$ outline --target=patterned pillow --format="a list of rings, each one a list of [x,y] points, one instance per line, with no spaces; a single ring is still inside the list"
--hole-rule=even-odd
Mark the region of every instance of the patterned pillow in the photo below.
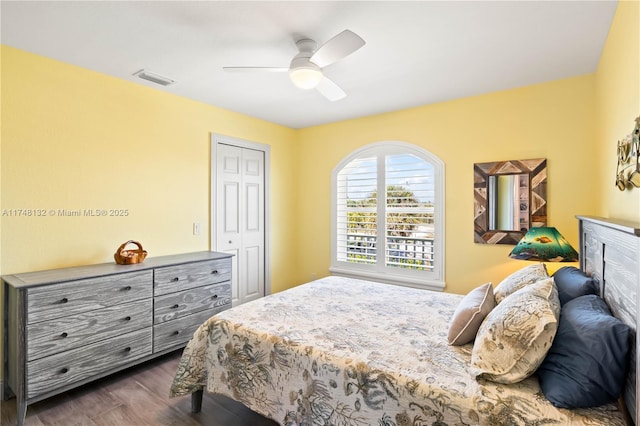
[[[508,296],[518,290],[526,286],[541,280],[549,278],[546,267],[543,263],[535,263],[519,270],[506,277],[504,280],[497,285],[494,291],[495,299],[498,304]]]
[[[477,378],[482,378],[502,383],[516,383],[533,374],[544,359],[552,344],[557,328],[560,311],[558,293],[552,277],[524,287],[510,295],[490,312],[478,331],[472,352],[471,373]]]
[[[448,334],[448,343],[451,345],[463,345],[473,341],[482,322],[487,315],[495,306],[495,302],[492,283],[487,283],[474,289],[465,296],[457,307],[450,323]]]

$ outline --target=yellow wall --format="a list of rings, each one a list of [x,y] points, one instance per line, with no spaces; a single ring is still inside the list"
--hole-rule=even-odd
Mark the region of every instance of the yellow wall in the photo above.
[[[0,215],[3,209],[2,198],[2,175],[1,171],[2,159],[2,104],[1,100],[2,88],[2,80],[0,77]],[[1,259],[3,258],[2,253],[2,230],[1,215],[0,217],[0,276],[2,273]],[[4,301],[3,286],[0,282],[0,301]],[[3,306],[4,302],[0,302],[0,318],[3,318],[4,322],[3,310]],[[2,50],[0,47],[0,72],[2,69],[3,60]],[[0,339],[0,353],[4,353],[2,351],[2,339]],[[0,336],[4,335],[2,330],[2,332],[0,332]],[[5,327],[0,327],[2,329]],[[1,78],[1,72],[0,75]]]
[[[464,293],[479,284],[488,281],[497,282],[508,273],[521,267],[523,263],[506,258],[512,246],[486,246],[473,243],[472,163],[545,156],[548,160],[548,224],[558,228],[573,245],[578,249],[577,214],[585,214],[640,221],[640,189],[621,192],[615,188],[616,142],[633,129],[633,121],[640,113],[640,1],[620,1],[596,74],[374,116],[300,130],[300,184],[298,197],[300,217],[315,226],[301,228],[298,234],[298,247],[314,240],[312,255],[300,258],[299,281],[309,280],[311,274],[326,275],[330,264],[330,178],[333,167],[353,150],[373,142],[385,140],[402,140],[421,146],[439,156],[446,164],[446,292]],[[551,272],[562,265],[548,264]]]
[[[595,146],[593,122],[594,103],[593,74],[564,80],[353,120],[304,129],[300,133],[300,185],[298,195],[299,216],[315,226],[299,228],[297,244],[301,248],[305,242],[314,241],[312,255],[300,258],[300,280],[308,279],[311,274],[327,275],[330,264],[330,183],[332,168],[353,150],[373,142],[388,140],[400,140],[421,146],[441,158],[445,164],[446,188],[446,291],[463,293],[484,282],[497,282],[508,273],[523,266],[523,262],[507,258],[512,246],[502,245],[478,245],[473,242],[473,163],[532,158],[548,158],[549,187],[548,224],[556,227],[577,247],[577,227],[576,214],[594,214],[597,210],[597,198],[592,190],[597,181],[591,172],[599,163],[592,153]]]
[[[632,131],[634,126],[634,119],[640,115],[640,1],[623,1],[619,4],[596,74],[596,99],[597,111],[596,154],[601,160],[599,164],[599,192],[603,195],[599,213],[601,216],[625,219],[640,222],[640,189],[620,191],[615,187],[616,163],[616,143]]]
[[[593,214],[640,220],[640,189],[621,193],[614,186],[615,142],[631,131],[634,118],[640,114],[639,63],[640,3],[621,1],[596,74],[326,125],[297,131],[4,46],[1,50],[0,209],[33,209],[129,209],[128,217],[0,217],[0,274],[109,261],[115,248],[126,239],[140,239],[152,256],[209,249],[209,137],[214,132],[271,145],[271,268],[274,293],[311,279],[311,274],[327,275],[330,261],[330,178],[333,167],[352,150],[376,141],[399,140],[417,144],[439,156],[446,164],[446,291],[462,293],[483,282],[497,281],[523,264],[506,258],[511,246],[473,244],[473,163],[536,157],[548,158],[548,221],[577,246],[577,214]],[[202,236],[192,236],[192,222],[202,223]]]
[[[296,168],[296,134],[294,130],[91,71],[4,46],[2,52],[2,195],[2,209],[9,212],[14,209],[43,209],[47,217],[2,216],[2,274],[112,261],[113,252],[123,242],[131,239],[140,240],[152,256],[209,249],[210,171],[210,133],[215,132],[271,145],[272,287],[277,291],[297,284],[290,262],[296,252],[292,249],[296,216],[288,202],[294,187]],[[128,209],[127,217],[61,217],[60,209]],[[200,237],[191,235],[194,221],[203,224]]]

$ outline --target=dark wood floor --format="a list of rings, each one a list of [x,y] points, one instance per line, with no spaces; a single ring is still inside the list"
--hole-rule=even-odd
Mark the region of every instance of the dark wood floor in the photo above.
[[[25,425],[42,426],[124,426],[161,425],[190,426],[194,425],[211,426],[276,426],[276,423],[257,414],[238,403],[222,396],[205,394],[201,412],[197,414],[190,413],[190,397],[169,399],[168,393],[180,356],[179,351],[98,381],[34,404],[28,407]],[[0,425],[5,426],[17,424],[15,398],[1,403]]]

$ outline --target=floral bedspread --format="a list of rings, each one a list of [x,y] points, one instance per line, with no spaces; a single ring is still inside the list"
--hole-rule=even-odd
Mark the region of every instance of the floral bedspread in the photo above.
[[[170,391],[171,396],[186,395],[204,387],[210,392],[226,395],[282,425],[326,425],[347,426],[370,425],[402,426],[435,425],[624,425],[623,416],[614,404],[587,410],[564,410],[555,408],[544,398],[534,376],[516,385],[503,385],[473,379],[469,372],[472,345],[457,347],[447,345],[448,323],[462,296],[339,277],[328,277],[224,311],[201,325],[185,349]]]

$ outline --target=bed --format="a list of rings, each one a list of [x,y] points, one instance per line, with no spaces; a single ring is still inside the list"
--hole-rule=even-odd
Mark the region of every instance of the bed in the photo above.
[[[545,398],[535,374],[517,383],[504,384],[476,377],[471,368],[473,344],[454,346],[447,343],[449,324],[463,296],[402,287],[341,277],[328,277],[236,307],[212,317],[198,329],[184,351],[170,392],[172,397],[192,394],[193,409],[199,410],[203,389],[231,397],[251,409],[284,425],[481,425],[527,424],[624,425],[636,421],[638,414],[636,403],[638,392],[638,345],[636,340],[639,272],[640,268],[640,228],[636,225],[580,216],[581,269],[592,275],[599,285],[599,291],[615,316],[625,322],[633,331],[622,403],[610,403],[593,408],[568,409],[556,408]]]

